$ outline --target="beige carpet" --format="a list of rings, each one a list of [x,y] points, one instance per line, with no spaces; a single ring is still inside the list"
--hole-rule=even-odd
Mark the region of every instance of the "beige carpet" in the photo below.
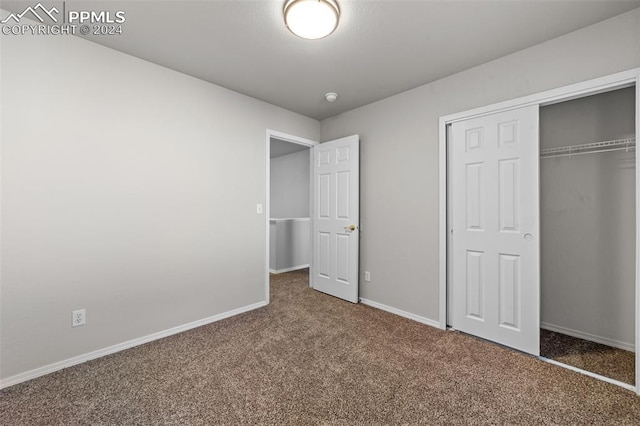
[[[0,393],[0,425],[128,425],[289,424],[296,425],[339,424],[343,425],[426,424],[640,424],[640,398],[630,391],[557,367],[503,347],[454,332],[440,330],[362,305],[354,305],[308,289],[305,273],[291,273],[273,278],[270,306],[61,371],[6,389]]]
[[[631,352],[554,332],[542,329],[540,337],[540,355],[547,358],[626,383],[635,384],[635,354]]]

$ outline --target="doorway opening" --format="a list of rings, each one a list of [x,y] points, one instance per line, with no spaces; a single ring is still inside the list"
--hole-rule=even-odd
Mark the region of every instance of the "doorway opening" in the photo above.
[[[567,365],[635,386],[635,284],[636,236],[635,90],[633,86],[540,107],[540,329],[540,356]]]
[[[268,132],[267,137],[267,204],[266,208],[267,224],[267,254],[268,258],[267,297],[272,278],[280,274],[295,272],[296,277],[310,283],[309,274],[312,252],[311,232],[312,192],[311,155],[314,142],[292,136]]]
[[[359,207],[359,135],[352,135],[324,142],[320,147],[317,142],[267,129],[266,146],[266,224],[265,301],[270,302],[270,270],[277,272],[292,271],[308,268],[309,286],[316,290],[356,304],[359,300]],[[285,182],[287,190],[277,196],[272,190],[271,173],[280,174],[275,169],[282,162],[279,158],[285,155],[274,156],[274,167],[271,159],[272,143],[275,151],[283,149],[292,157],[308,157],[308,185],[305,172],[298,171],[297,176],[276,177]],[[272,199],[281,195],[289,209],[294,201],[299,204],[299,210],[272,210]],[[293,201],[293,193],[303,192],[308,189],[306,210],[303,196]],[[283,255],[279,249],[281,241],[288,245]],[[291,254],[291,245],[294,241],[297,249]],[[300,185],[298,190],[291,189],[294,183]],[[305,213],[307,217],[290,217]],[[276,239],[271,241],[272,228]],[[306,236],[309,243],[303,242]],[[297,167],[302,168],[302,161]],[[290,262],[283,264],[281,260]]]

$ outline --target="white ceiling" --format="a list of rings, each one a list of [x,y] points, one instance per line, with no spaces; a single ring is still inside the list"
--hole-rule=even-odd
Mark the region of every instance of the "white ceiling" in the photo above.
[[[427,83],[598,22],[640,6],[640,1],[597,0],[593,1],[574,0],[552,1],[545,0],[405,1],[354,1],[338,0],[341,10],[340,25],[331,36],[318,40],[306,40],[295,37],[284,26],[282,16],[284,0],[240,1],[162,1],[154,0],[122,1],[79,1],[67,0],[67,10],[85,8],[89,10],[125,10],[126,18],[121,36],[92,36],[93,41],[316,119],[323,119]],[[12,11],[23,8],[26,2],[2,1],[2,7]],[[335,103],[328,103],[323,95],[331,90],[341,95]]]

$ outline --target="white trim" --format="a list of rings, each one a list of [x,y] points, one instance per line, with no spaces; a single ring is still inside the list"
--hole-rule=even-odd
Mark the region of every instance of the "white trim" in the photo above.
[[[267,135],[269,140],[272,137],[283,141],[292,143],[311,147],[318,144],[319,142],[309,139],[304,138],[273,130],[267,128]]]
[[[616,385],[631,391],[636,391],[636,386],[626,383],[604,376],[581,369],[573,366],[540,356],[535,357],[541,361],[561,367],[596,379],[612,384]]]
[[[540,328],[559,333],[578,338],[613,347],[628,351],[635,352],[635,345],[632,343],[624,342],[576,330],[543,322],[540,323]]]
[[[270,269],[269,272],[272,274],[277,274],[289,272],[302,269],[309,268],[311,264],[303,264],[305,265],[300,265],[288,268],[277,270]]]
[[[438,321],[423,317],[395,308],[376,302],[364,298],[360,298],[360,303],[372,307],[406,318],[417,322],[431,326],[436,328],[440,328],[440,324]]]
[[[635,306],[635,345],[637,346],[640,341],[640,171],[638,166],[640,165],[640,152],[636,149],[635,171],[636,179],[636,201],[635,205],[636,211],[636,221],[635,225],[636,231],[636,266],[635,270],[636,274],[636,284],[635,293],[636,297]],[[640,136],[640,69],[636,79],[636,104],[635,109],[636,113],[635,132],[636,141]],[[635,364],[635,375],[636,393],[640,395],[640,351],[636,351]]]
[[[439,328],[445,330],[447,327],[447,217],[448,213],[447,204],[447,175],[448,171],[447,162],[448,147],[447,143],[447,124],[443,117],[440,117],[439,122],[439,222],[439,324]]]
[[[270,145],[271,138],[273,138],[292,143],[306,146],[313,150],[313,146],[318,145],[319,142],[304,138],[269,129],[266,129],[266,152],[265,160],[266,164],[265,201],[265,207],[264,211],[265,219],[265,231],[266,235],[265,242],[266,249],[265,268],[265,299],[268,303],[270,299],[269,278],[270,270],[269,266],[270,262],[270,238],[269,240],[270,229]],[[313,184],[312,173],[313,153],[310,154],[310,182],[309,209],[310,215],[313,210]],[[309,286],[313,288],[312,276],[314,275],[310,272]],[[311,249],[311,256],[314,254]]]
[[[262,301],[206,318],[134,339],[74,357],[38,368],[22,373],[0,380],[0,389],[4,388],[39,377],[79,364],[141,345],[195,328],[266,306],[269,303]]]
[[[532,105],[548,105],[630,86],[635,84],[636,90],[636,139],[640,131],[640,67],[629,70],[521,97],[445,116],[439,118],[439,258],[439,328],[446,328],[447,318],[447,173],[447,141],[446,128],[447,124],[480,116]],[[636,149],[636,285],[636,301],[635,318],[636,342],[640,342],[640,248],[640,202],[640,152]],[[636,371],[636,391],[640,396],[640,367]],[[636,351],[636,367],[640,365],[640,351]]]
[[[508,110],[534,105],[548,105],[552,104],[608,91],[613,90],[634,84],[640,72],[640,67],[629,70],[581,82],[545,91],[530,95],[488,105],[465,111],[441,117],[447,123],[451,123]]]

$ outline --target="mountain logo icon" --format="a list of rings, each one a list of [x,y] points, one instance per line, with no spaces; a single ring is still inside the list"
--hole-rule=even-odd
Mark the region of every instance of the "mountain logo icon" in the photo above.
[[[4,24],[13,19],[18,24],[25,15],[30,14],[29,18],[30,17],[35,17],[42,23],[46,22],[45,21],[44,17],[48,16],[52,21],[57,23],[58,21],[54,14],[58,15],[59,11],[55,6],[50,9],[48,9],[40,3],[33,7],[31,6],[27,7],[23,12],[18,14],[12,13],[5,18],[0,23]]]

